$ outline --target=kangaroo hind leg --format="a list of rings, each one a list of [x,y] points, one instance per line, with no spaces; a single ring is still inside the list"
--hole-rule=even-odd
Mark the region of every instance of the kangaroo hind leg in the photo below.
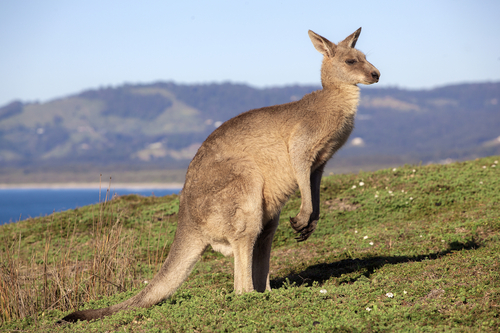
[[[235,293],[240,294],[245,292],[249,292],[254,290],[253,282],[252,277],[252,257],[253,247],[255,243],[257,237],[252,237],[248,236],[243,238],[239,239],[233,244],[234,262],[234,287]]]
[[[254,289],[259,292],[263,292],[266,290],[271,290],[269,276],[271,248],[274,235],[279,223],[279,212],[276,217],[269,221],[264,226],[262,231],[258,237],[253,249],[252,272]]]
[[[253,260],[254,248],[263,228],[262,188],[258,182],[255,182],[255,177],[252,177],[252,181],[243,182],[246,186],[240,188],[240,193],[245,193],[232,203],[232,207],[237,207],[230,216],[231,224],[231,231],[228,236],[228,240],[233,250],[234,258],[234,289],[236,293],[250,292],[254,290],[253,275]]]

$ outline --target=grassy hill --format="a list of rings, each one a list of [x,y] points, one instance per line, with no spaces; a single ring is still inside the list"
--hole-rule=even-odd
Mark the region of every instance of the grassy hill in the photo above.
[[[158,270],[168,251],[176,228],[178,205],[178,196],[154,197],[123,196],[95,205],[7,225],[0,226],[0,331],[103,332],[116,331],[139,332],[203,332],[333,331],[350,332],[439,331],[498,332],[500,325],[500,175],[499,155],[481,159],[446,165],[407,166],[370,173],[335,175],[324,178],[321,187],[321,218],[317,229],[307,242],[296,243],[288,218],[297,214],[300,204],[300,194],[294,195],[284,208],[273,246],[271,265],[272,292],[237,295],[233,294],[232,261],[208,249],[186,283],[168,300],[157,306],[120,313],[100,321],[56,327],[55,322],[73,309],[97,308],[118,302],[136,293]]]

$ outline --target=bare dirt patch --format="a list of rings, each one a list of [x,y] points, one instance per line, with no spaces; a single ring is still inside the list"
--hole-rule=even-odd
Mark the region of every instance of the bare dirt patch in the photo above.
[[[359,208],[361,206],[357,204],[352,204],[343,200],[344,199],[331,199],[333,200],[329,200],[325,201],[325,205],[327,205],[329,210],[351,211],[353,211]]]

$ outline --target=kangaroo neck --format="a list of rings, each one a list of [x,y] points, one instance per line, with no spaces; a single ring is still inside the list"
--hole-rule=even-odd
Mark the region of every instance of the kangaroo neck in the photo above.
[[[326,82],[322,80],[322,84],[323,90],[327,93],[333,93],[333,94],[341,92],[346,92],[351,94],[355,94],[359,95],[360,88],[355,84],[342,83],[336,82]]]
[[[335,104],[337,110],[340,109],[345,116],[355,115],[359,101],[360,95],[360,90],[357,85],[347,84],[330,84],[322,87],[324,88],[321,91],[321,96],[328,104],[334,106]]]

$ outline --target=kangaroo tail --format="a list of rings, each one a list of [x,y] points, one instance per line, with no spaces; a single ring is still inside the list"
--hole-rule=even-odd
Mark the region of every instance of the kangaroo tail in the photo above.
[[[121,310],[152,306],[169,297],[174,293],[187,278],[194,266],[201,257],[207,245],[199,237],[195,237],[191,231],[191,233],[178,228],[175,238],[168,255],[162,267],[158,273],[148,285],[139,293],[133,297],[121,303],[105,308],[93,310],[76,311],[66,316],[57,323],[74,322],[78,320],[91,320],[100,318],[111,315]]]

